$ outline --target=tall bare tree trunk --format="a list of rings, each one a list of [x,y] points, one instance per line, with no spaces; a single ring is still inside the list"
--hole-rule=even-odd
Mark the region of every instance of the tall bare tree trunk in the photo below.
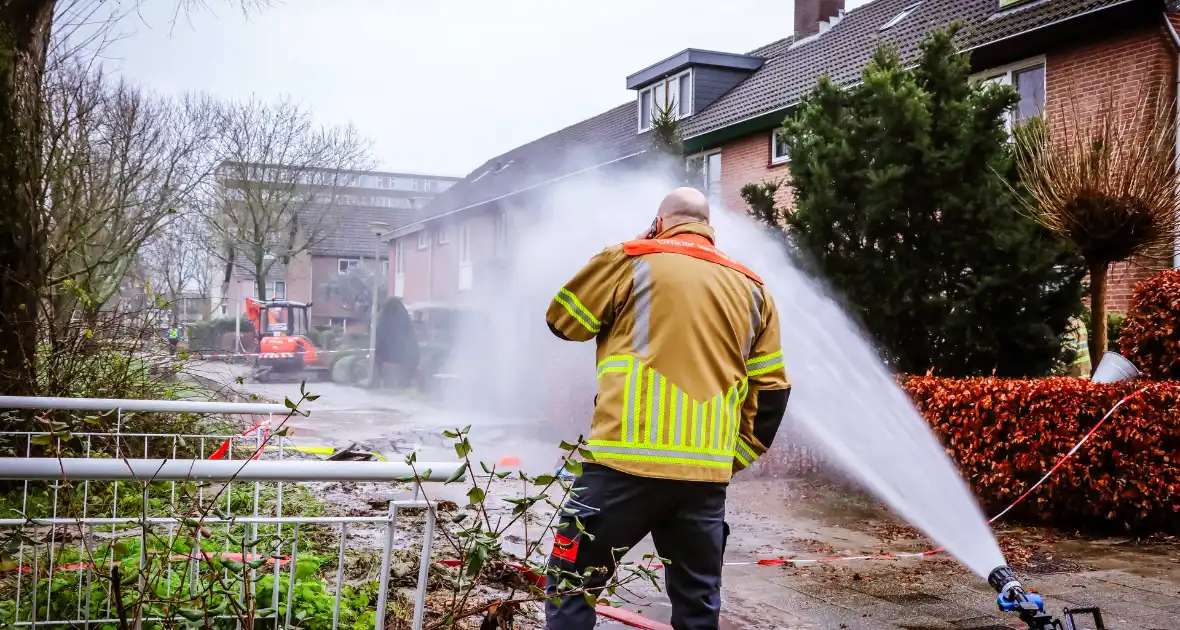
[[[1106,298],[1108,267],[1107,263],[1093,263],[1090,267],[1090,288],[1091,328],[1088,340],[1090,360],[1093,367],[1097,366],[1106,350],[1108,341]]]
[[[45,275],[43,264],[46,235],[42,228],[37,200],[41,177],[41,120],[42,82],[55,4],[55,0],[0,0],[0,393],[15,395],[35,393],[35,365],[37,304]]]

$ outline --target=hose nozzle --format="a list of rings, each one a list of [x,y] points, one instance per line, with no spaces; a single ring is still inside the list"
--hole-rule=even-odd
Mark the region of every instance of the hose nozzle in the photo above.
[[[1005,565],[993,570],[988,577],[988,583],[997,593],[996,601],[1000,610],[1004,612],[1016,612],[1031,630],[1043,630],[1060,627],[1059,623],[1052,616],[1045,612],[1043,600],[1039,595],[1032,593],[1027,593],[1016,577],[1011,568]]]

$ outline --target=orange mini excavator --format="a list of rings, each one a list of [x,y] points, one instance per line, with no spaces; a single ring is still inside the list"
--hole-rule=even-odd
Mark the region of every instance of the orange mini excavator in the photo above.
[[[259,345],[259,352],[253,377],[260,382],[268,382],[274,380],[315,381],[328,379],[330,374],[327,368],[321,365],[320,356],[313,344],[306,336],[309,330],[307,310],[310,305],[286,300],[259,301],[247,298],[247,315],[254,327]]]

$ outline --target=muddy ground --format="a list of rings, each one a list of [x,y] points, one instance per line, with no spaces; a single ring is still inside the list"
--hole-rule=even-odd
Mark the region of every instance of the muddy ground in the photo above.
[[[995,611],[994,595],[984,581],[945,555],[920,558],[803,564],[727,566],[722,590],[725,628],[952,628],[984,630],[1021,626],[1018,621]],[[1121,538],[1089,539],[1047,529],[1006,527],[1001,522],[995,530],[1005,555],[1027,584],[1044,594],[1053,613],[1064,607],[1101,605],[1108,628],[1180,629],[1180,545],[1173,539],[1134,540]],[[934,546],[868,497],[847,487],[796,479],[739,478],[731,485],[726,515],[733,531],[726,552],[727,563],[773,558],[807,559],[928,550]],[[322,397],[306,406],[311,416],[290,420],[295,442],[342,447],[354,442],[395,459],[416,450],[420,461],[452,461],[456,456],[441,430],[473,423],[474,457],[492,464],[514,456],[522,469],[534,474],[551,471],[561,454],[555,445],[562,436],[553,427],[438,408],[416,397],[322,383],[312,387]],[[316,488],[336,510],[354,514],[381,509],[381,500],[405,490],[373,484]],[[219,363],[200,367],[205,378],[220,379],[246,394],[277,400],[298,397],[298,384],[234,384],[236,371]],[[666,599],[649,587],[632,592],[633,608],[654,620],[668,621],[669,609]],[[435,498],[465,503],[463,488],[437,486],[427,491]],[[349,546],[374,548],[376,541],[371,533],[353,532]],[[397,546],[416,540],[416,524],[405,518]],[[503,487],[494,494],[519,496],[519,487]],[[436,558],[446,554],[444,539],[435,543]],[[646,540],[631,556],[654,551]],[[507,544],[523,539],[523,531],[512,531]],[[498,501],[494,509],[507,510],[509,506]],[[601,627],[623,627],[603,622]]]

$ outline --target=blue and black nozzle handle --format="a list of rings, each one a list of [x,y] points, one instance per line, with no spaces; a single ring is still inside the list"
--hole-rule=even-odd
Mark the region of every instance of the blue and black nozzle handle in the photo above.
[[[1011,569],[1006,565],[993,569],[988,578],[988,583],[997,593],[997,604],[1000,610],[1006,612],[1015,612],[1030,630],[1084,630],[1077,626],[1074,618],[1074,614],[1087,614],[1092,615],[1095,625],[1093,630],[1106,630],[1100,610],[1096,607],[1072,609],[1064,609],[1061,620],[1055,618],[1044,610],[1044,602],[1040,595],[1026,592]]]

